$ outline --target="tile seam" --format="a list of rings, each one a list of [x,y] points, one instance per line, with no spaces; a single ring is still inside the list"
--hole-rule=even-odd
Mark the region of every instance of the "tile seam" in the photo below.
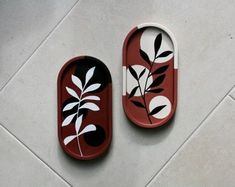
[[[9,131],[10,130],[6,128],[3,124],[3,123],[0,122],[0,127],[10,136],[15,140],[24,148],[28,151],[34,156],[37,157],[35,158],[39,160],[38,161],[42,162],[44,166],[45,166],[54,174],[67,184],[67,185],[72,186],[69,182],[56,171],[48,164],[42,159],[30,148],[15,135]]]
[[[21,65],[19,67],[11,76],[3,85],[0,89],[0,94],[4,89],[14,78],[18,73],[30,60],[38,50],[48,39],[54,32],[62,23],[68,16],[76,6],[80,0],[77,0],[72,6],[65,14],[55,25],[41,41],[38,45],[32,52],[29,56],[29,57],[25,59]]]
[[[231,91],[235,88],[235,84],[234,86],[231,86],[233,87],[229,89],[222,98],[209,112],[202,120],[199,124],[189,135],[183,142],[170,157],[163,165],[151,178],[146,184],[145,186],[147,187],[165,168],[175,156],[183,147],[186,143],[190,140],[194,133],[196,133],[203,124],[208,118],[217,108],[223,101],[226,97],[230,96],[231,97],[230,95]]]

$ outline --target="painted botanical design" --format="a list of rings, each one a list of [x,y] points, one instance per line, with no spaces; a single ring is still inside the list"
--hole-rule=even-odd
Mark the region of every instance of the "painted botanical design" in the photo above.
[[[133,89],[129,92],[129,96],[128,98],[136,107],[141,108],[146,111],[146,116],[148,117],[149,123],[152,123],[150,116],[156,117],[155,116],[166,107],[169,107],[165,104],[157,105],[152,104],[151,100],[149,104],[147,101],[146,96],[151,93],[155,93],[156,94],[160,93],[164,91],[164,88],[160,86],[163,83],[166,76],[165,72],[168,70],[169,65],[164,65],[160,67],[157,66],[158,62],[167,57],[174,54],[169,50],[162,51],[163,47],[161,49],[162,41],[162,35],[160,32],[156,37],[154,41],[154,47],[153,45],[154,51],[153,56],[149,56],[145,50],[139,49],[139,53],[145,64],[145,66],[137,65],[133,65],[128,67],[129,71],[131,75],[134,79],[136,83]],[[153,100],[160,99],[166,99],[166,102],[170,101],[166,97],[162,96],[158,96],[153,98]],[[142,101],[133,99],[133,96],[140,96]]]
[[[84,109],[92,111],[99,111],[100,109],[98,105],[91,101],[98,101],[101,99],[97,96],[93,95],[90,94],[94,91],[95,91],[100,88],[101,84],[99,83],[90,83],[91,78],[93,77],[94,73],[96,67],[92,67],[86,72],[84,84],[77,76],[73,75],[72,74],[71,79],[74,85],[80,90],[80,91],[79,95],[74,89],[67,87],[66,86],[67,93],[73,97],[76,101],[73,100],[72,102],[68,103],[64,106],[63,111],[64,112],[74,109],[76,106],[76,112],[72,112],[72,114],[70,114],[64,119],[62,123],[62,127],[64,127],[68,125],[75,125],[75,129],[74,133],[64,138],[64,144],[67,145],[74,140],[77,140],[77,145],[81,156],[83,156],[81,145],[79,140],[80,136],[89,132],[95,131],[97,130],[97,126],[93,124],[88,124],[83,128],[81,128],[83,122],[84,114],[80,111]],[[75,123],[71,123],[74,119],[75,117]]]

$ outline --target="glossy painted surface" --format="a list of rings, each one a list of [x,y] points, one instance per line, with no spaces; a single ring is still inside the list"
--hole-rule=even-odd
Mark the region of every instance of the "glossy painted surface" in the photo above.
[[[112,86],[110,73],[105,65],[99,60],[95,58],[86,56],[78,57],[69,60],[62,68],[58,77],[58,133],[60,144],[64,151],[71,156],[78,159],[85,160],[93,159],[104,153],[110,145],[112,136]]]
[[[173,38],[172,34],[168,34],[168,30],[157,24],[146,23],[148,24],[141,24],[138,28],[134,28],[126,37],[123,48],[123,107],[128,118],[137,125],[146,128],[152,128],[166,124],[171,119],[175,112],[177,100],[177,73],[178,63],[177,58],[178,52],[175,40]]]

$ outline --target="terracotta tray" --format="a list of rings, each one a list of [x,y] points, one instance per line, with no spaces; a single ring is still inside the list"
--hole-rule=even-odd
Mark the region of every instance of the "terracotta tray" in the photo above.
[[[124,41],[123,52],[123,107],[128,118],[137,125],[146,128],[154,128],[165,124],[173,115],[175,113],[177,100],[177,70],[178,66],[177,61],[177,48],[175,40],[171,32],[161,25],[152,23],[142,24],[131,30]]]
[[[58,76],[58,135],[60,144],[65,152],[76,159],[87,160],[95,158],[101,155],[110,146],[112,135],[112,86],[110,73],[106,66],[99,60],[95,58],[86,56],[80,56],[82,57],[77,57],[70,60],[63,66]]]

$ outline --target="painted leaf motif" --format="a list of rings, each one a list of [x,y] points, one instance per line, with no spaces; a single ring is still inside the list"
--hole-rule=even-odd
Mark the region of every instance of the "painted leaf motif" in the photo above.
[[[136,92],[139,87],[140,86],[135,86],[137,87],[133,88],[128,98],[130,98],[134,96]]]
[[[67,104],[63,109],[63,111],[66,111],[71,109],[79,103],[80,102],[74,102]]]
[[[95,67],[93,67],[87,71],[85,80],[85,84],[87,84],[93,75],[94,73]]]
[[[75,112],[74,114],[72,114],[65,118],[62,124],[62,127],[69,125],[73,119],[76,114]]]
[[[158,76],[152,83],[148,88],[148,89],[153,87],[158,86],[162,83],[165,78],[165,74]]]
[[[72,76],[72,82],[82,91],[83,90],[82,85],[82,84],[81,80],[77,77],[73,75]]]
[[[155,53],[155,57],[156,57],[161,45],[162,39],[162,35],[160,32],[160,35],[159,33],[155,39],[154,44]]]
[[[72,89],[68,87],[66,87],[67,92],[72,96],[78,99],[79,99],[79,97],[76,92]]]
[[[158,56],[157,57],[157,58],[166,57],[174,52],[170,51],[165,51]]]
[[[132,100],[132,102],[135,106],[143,108],[145,108],[145,106],[140,102]]]
[[[133,77],[137,80],[138,80],[138,76],[135,70],[130,66],[129,65],[129,70]]]
[[[100,100],[100,97],[96,96],[87,96],[82,99],[83,100]]]
[[[64,140],[64,144],[66,145],[72,141],[73,139],[77,137],[77,135],[73,135],[66,137]]]
[[[159,93],[163,91],[165,89],[159,88],[155,89],[148,90],[148,92],[157,93]]]
[[[96,130],[96,126],[92,124],[90,124],[86,126],[78,135],[79,136],[83,134],[88,132],[95,131]]]
[[[166,105],[163,105],[159,106],[153,109],[149,114],[150,115],[154,115],[161,111]]]
[[[139,76],[139,79],[142,77],[146,70],[145,68],[144,70],[142,70]]]
[[[139,49],[140,56],[146,61],[144,62],[146,62],[150,65],[151,64],[148,56],[142,49]]]
[[[99,108],[96,104],[89,102],[84,104],[79,108],[82,109],[89,109],[93,111],[98,111],[99,109]]]
[[[84,90],[84,93],[90,92],[98,89],[101,85],[102,84],[96,83],[89,86],[89,87]]]
[[[155,70],[151,75],[164,73],[167,69],[168,69],[169,65],[164,65],[166,66],[163,66]]]
[[[83,115],[79,116],[76,120],[75,125],[76,132],[78,133],[80,129],[82,122]]]

